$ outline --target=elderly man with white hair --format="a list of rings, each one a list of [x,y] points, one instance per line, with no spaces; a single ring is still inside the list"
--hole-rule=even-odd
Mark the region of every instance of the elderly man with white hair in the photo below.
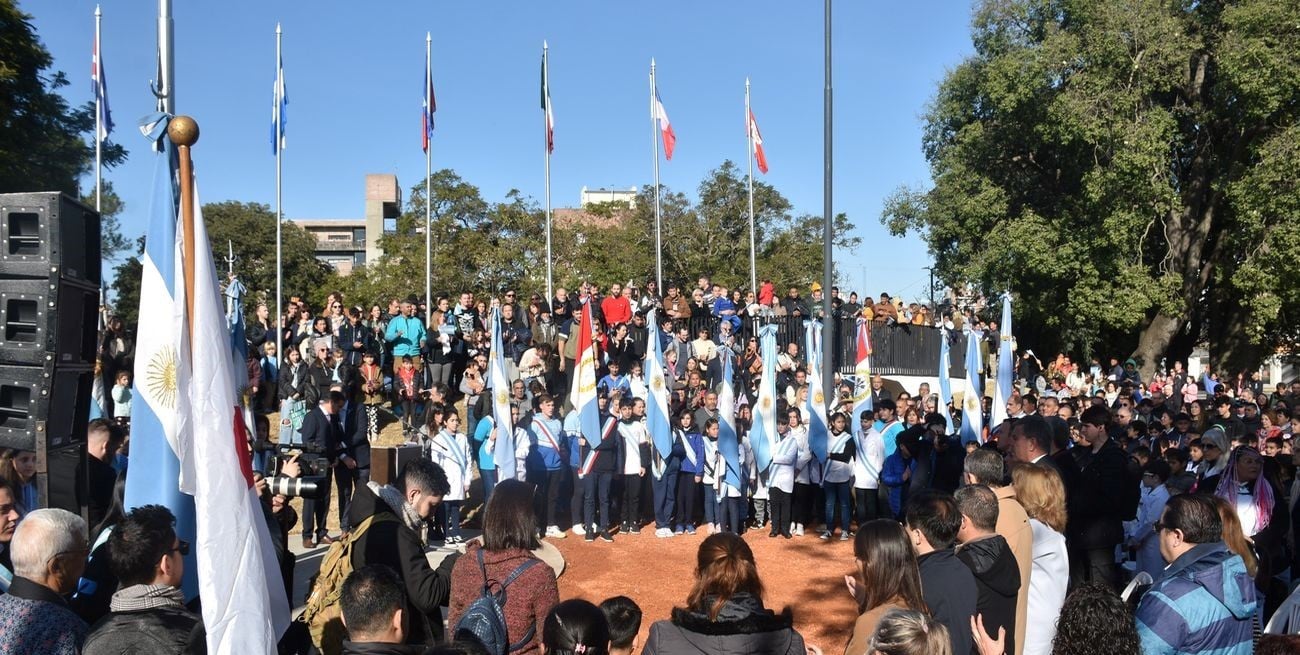
[[[80,517],[63,509],[41,509],[29,513],[18,526],[11,544],[11,556],[14,567],[14,578],[7,595],[0,596],[0,654],[39,653],[46,655],[77,655],[88,631],[88,625],[69,608],[64,596],[74,590],[84,569],[88,550],[86,522]]]

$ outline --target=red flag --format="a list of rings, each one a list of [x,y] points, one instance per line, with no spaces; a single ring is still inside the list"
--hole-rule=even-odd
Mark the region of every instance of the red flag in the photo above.
[[[748,125],[749,135],[752,141],[753,147],[753,155],[756,159],[757,164],[761,173],[766,174],[768,171],[768,167],[761,136],[751,109],[748,118]]]

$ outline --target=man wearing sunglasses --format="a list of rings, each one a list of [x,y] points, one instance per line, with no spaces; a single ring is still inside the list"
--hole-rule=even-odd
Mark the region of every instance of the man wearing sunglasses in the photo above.
[[[200,652],[205,642],[205,632],[201,617],[186,608],[184,595],[180,587],[191,545],[176,536],[174,516],[166,507],[147,505],[132,510],[113,530],[109,538],[110,564],[121,585],[110,603],[110,613],[97,623],[86,639],[83,655],[131,652]]]

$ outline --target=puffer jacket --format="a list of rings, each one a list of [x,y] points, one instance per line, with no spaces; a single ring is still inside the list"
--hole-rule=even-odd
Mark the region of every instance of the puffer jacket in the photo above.
[[[688,655],[694,653],[714,655],[805,655],[806,649],[802,636],[793,628],[793,618],[787,607],[780,615],[764,608],[761,599],[748,594],[738,594],[724,604],[715,622],[710,620],[707,611],[674,608],[671,621],[658,621],[653,624],[644,650],[645,655]],[[706,596],[702,606],[711,607],[713,599]]]
[[[1187,653],[1214,653],[1218,655],[1249,655],[1252,651],[1252,616],[1260,610],[1254,584],[1247,573],[1242,559],[1220,542],[1197,545],[1173,562],[1141,599],[1136,612],[1137,628],[1144,655],[1171,655]]]
[[[1005,653],[1014,653],[1018,594],[1020,586],[1020,572],[1017,562],[1005,538],[998,534],[963,544],[957,551],[957,558],[967,565],[974,576],[978,593],[975,611],[983,616],[986,627],[991,634],[996,634],[999,627],[1006,628]]]

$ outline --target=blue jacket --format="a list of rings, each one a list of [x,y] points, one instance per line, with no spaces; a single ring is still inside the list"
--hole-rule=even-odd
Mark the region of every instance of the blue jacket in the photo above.
[[[548,430],[556,445],[563,449],[568,447],[566,433],[559,420],[548,418],[538,414],[528,426],[530,437],[536,445],[536,451],[545,469],[549,471],[558,471],[564,467],[563,453],[556,450],[553,446],[551,440],[546,437],[538,424],[542,424]]]
[[[1173,562],[1141,599],[1136,612],[1137,629],[1144,655],[1169,655],[1200,653],[1219,655],[1249,655],[1252,651],[1252,617],[1259,608],[1254,583],[1247,573],[1242,559],[1220,542],[1197,545]]]
[[[425,328],[421,319],[417,317],[407,317],[403,315],[399,315],[390,320],[384,339],[391,345],[393,356],[397,358],[408,356],[414,357],[419,355],[421,343],[426,337]],[[399,337],[398,332],[402,333]]]
[[[881,481],[888,489],[888,498],[890,507],[895,516],[899,516],[901,512],[903,503],[903,491],[906,485],[903,476],[905,471],[912,471],[915,467],[915,460],[910,458],[904,458],[900,452],[896,452],[886,457],[882,465]]]
[[[696,431],[684,432],[679,428],[674,430],[674,454],[682,446],[682,457],[680,467],[680,474],[702,475],[704,459],[704,448],[702,435]],[[694,464],[687,456],[686,447],[690,448],[694,454]]]

